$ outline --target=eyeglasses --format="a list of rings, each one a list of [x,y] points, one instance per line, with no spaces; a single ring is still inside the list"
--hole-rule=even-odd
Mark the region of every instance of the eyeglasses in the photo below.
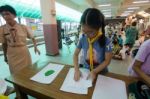
[[[96,32],[91,32],[87,33],[83,33],[89,37],[94,37],[96,34]]]

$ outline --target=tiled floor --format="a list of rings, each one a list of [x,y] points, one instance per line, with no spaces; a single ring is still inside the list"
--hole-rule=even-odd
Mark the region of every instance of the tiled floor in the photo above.
[[[64,47],[60,50],[60,54],[56,56],[46,56],[45,47],[44,43],[43,45],[39,45],[38,47],[41,52],[41,53],[40,57],[39,55],[35,55],[34,52],[33,48],[31,48],[29,49],[32,57],[33,63],[34,64],[37,60],[38,62],[38,64],[42,64],[46,61],[48,60],[54,62],[62,63],[64,64],[73,65],[73,53],[75,48],[75,44],[73,43],[70,47],[70,52],[67,46],[65,45],[62,46]],[[112,60],[110,65],[109,66],[109,71],[115,73],[119,74],[128,75],[127,69],[129,65],[130,64],[132,59],[129,56],[126,60],[122,61]],[[4,60],[2,55],[1,57],[0,55],[0,78],[4,78],[9,76],[10,75],[9,71],[8,66],[3,60]],[[15,95],[16,94],[12,94],[11,96],[10,94],[10,99],[14,99]],[[11,85],[10,83],[9,85]]]

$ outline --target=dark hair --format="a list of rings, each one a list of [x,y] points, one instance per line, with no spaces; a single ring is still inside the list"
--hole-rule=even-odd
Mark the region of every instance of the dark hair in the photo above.
[[[99,42],[100,46],[105,46],[105,38],[106,40],[105,33],[105,28],[104,30],[105,25],[105,21],[104,16],[98,9],[94,8],[89,8],[84,11],[82,16],[81,17],[80,24],[83,25],[87,25],[91,27],[92,28],[97,29],[101,28],[102,30],[102,35],[99,39]]]
[[[137,22],[133,21],[135,22],[132,22],[132,26],[136,26]]]
[[[16,16],[17,16],[15,9],[11,6],[9,5],[3,5],[5,6],[1,6],[0,9],[0,13],[1,15],[3,11],[7,11]]]
[[[119,44],[119,45],[122,50],[123,46],[123,45]]]
[[[114,37],[117,37],[117,34],[114,34]]]
[[[120,34],[119,37],[122,37]]]
[[[118,39],[114,38],[113,42],[111,43],[115,44],[118,44]]]

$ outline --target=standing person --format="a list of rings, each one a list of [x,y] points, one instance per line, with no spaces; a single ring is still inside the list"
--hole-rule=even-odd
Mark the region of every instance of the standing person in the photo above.
[[[5,63],[6,61],[9,65],[10,71],[12,73],[16,73],[20,71],[23,68],[27,66],[31,66],[32,64],[31,57],[27,46],[26,45],[26,38],[28,38],[32,39],[34,45],[34,49],[35,53],[41,54],[36,45],[36,41],[31,31],[24,25],[18,23],[14,20],[17,14],[14,8],[8,5],[5,5],[0,7],[0,13],[6,22],[6,24],[0,27],[0,43],[2,43],[2,45],[4,53]]]
[[[132,16],[128,16],[125,20],[125,33],[127,29],[129,29],[132,23]]]
[[[138,34],[138,30],[136,28],[136,22],[133,22],[131,27],[127,29],[126,34],[126,38],[125,45],[129,47],[129,50],[126,52],[129,56],[130,54],[130,52],[135,42],[136,38]]]
[[[109,28],[110,28],[108,23],[105,27],[105,36],[108,37],[109,37]]]
[[[123,46],[123,42],[122,35],[120,35],[119,34],[118,39],[119,46]]]
[[[108,66],[111,60],[112,54],[112,48],[111,43],[109,39],[105,37],[105,33],[104,26],[105,28],[104,21],[104,15],[97,9],[93,8],[89,8],[85,10],[81,18],[81,19],[80,23],[82,28],[82,32],[83,34],[78,43],[76,50],[75,50],[73,59],[75,68],[75,72],[74,77],[75,81],[77,81],[80,79],[81,73],[79,69],[78,58],[79,52],[80,54],[81,48],[83,51],[83,55],[84,61],[83,66],[91,71],[88,77],[92,78],[93,82],[98,74],[100,73],[104,73],[108,72],[107,66]]]
[[[61,28],[62,38],[63,40],[64,38],[64,28]]]
[[[150,47],[150,39],[146,41],[145,41],[140,47],[138,51],[136,56],[135,57],[135,58],[132,63],[129,67],[128,70],[130,75],[137,77],[139,77],[143,79],[145,81],[150,85],[150,49],[149,51]]]
[[[3,50],[4,54],[4,61],[8,63],[11,74],[17,73],[18,72],[23,68],[27,66],[31,66],[32,64],[31,57],[27,46],[26,45],[26,38],[28,38],[32,39],[34,45],[34,49],[35,53],[41,54],[36,45],[36,41],[31,31],[24,25],[18,23],[14,20],[17,14],[14,8],[8,5],[5,5],[0,7],[0,13],[6,22],[6,24],[0,27],[0,43],[2,43]],[[19,94],[17,90],[17,87],[15,87],[16,91],[17,98],[19,98]]]

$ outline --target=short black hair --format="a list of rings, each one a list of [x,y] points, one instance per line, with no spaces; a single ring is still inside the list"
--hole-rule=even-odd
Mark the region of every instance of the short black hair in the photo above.
[[[106,39],[105,34],[105,28],[104,30],[105,24],[105,18],[103,14],[102,15],[101,11],[95,8],[87,8],[83,13],[81,17],[80,24],[83,25],[87,25],[91,27],[92,28],[97,29],[101,28],[102,30],[102,36],[99,38],[100,46],[104,46],[105,44],[105,37]]]
[[[132,26],[136,26],[137,24],[138,23],[134,21],[133,23],[132,21]]]
[[[2,14],[2,12],[7,11],[16,16],[17,16],[17,14],[15,10],[12,6],[8,5],[4,5],[0,7],[0,14]]]

